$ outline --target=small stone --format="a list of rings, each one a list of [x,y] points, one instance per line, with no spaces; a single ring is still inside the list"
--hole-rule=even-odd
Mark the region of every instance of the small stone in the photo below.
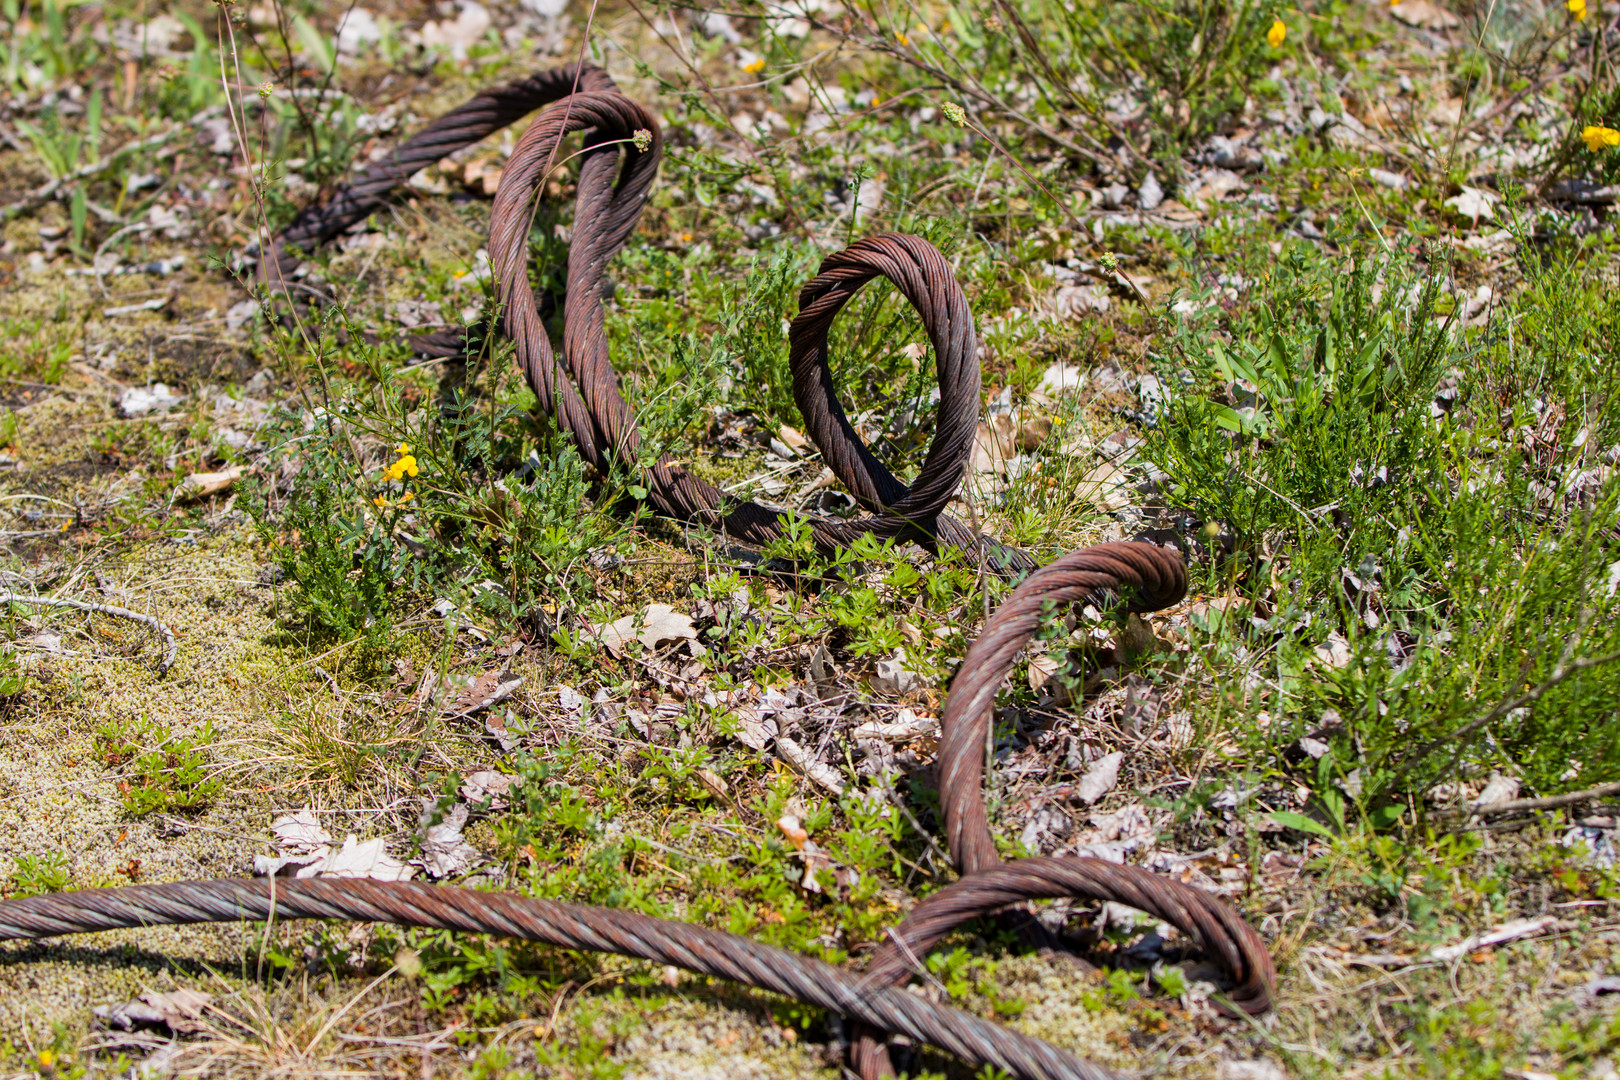
[[[185,399],[185,395],[173,393],[166,384],[158,383],[148,387],[132,387],[124,391],[117,400],[117,406],[120,414],[126,418],[134,418],[155,412],[166,412]]]
[[[1164,200],[1164,192],[1154,173],[1150,171],[1145,177],[1138,190],[1139,205],[1143,211],[1150,211],[1157,209]]]

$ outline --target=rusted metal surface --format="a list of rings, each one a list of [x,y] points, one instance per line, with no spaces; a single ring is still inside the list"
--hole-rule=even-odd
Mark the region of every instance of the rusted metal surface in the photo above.
[[[867,1080],[893,1073],[878,1034],[901,1034],[1030,1080],[1096,1080],[1117,1075],[1040,1041],[899,990],[919,958],[956,925],[1027,901],[1060,897],[1121,902],[1178,926],[1231,975],[1233,1005],[1252,1014],[1269,1009],[1276,975],[1264,942],[1229,906],[1211,895],[1143,869],[1084,858],[998,859],[981,797],[985,746],[997,691],[1051,607],[1123,595],[1137,612],[1169,606],[1186,592],[1185,570],[1178,554],[1144,543],[1109,544],[1073,552],[1038,570],[1028,556],[978,534],[944,512],[962,479],[978,418],[980,375],[972,313],[948,263],[930,243],[910,235],[870,237],[828,257],[804,290],[789,335],[794,394],[811,439],[868,516],[811,522],[816,543],[828,551],[843,548],[865,533],[963,550],[1003,575],[1027,575],[989,621],[957,672],[942,718],[940,796],[950,853],[962,878],[914,907],[860,974],[711,929],[630,913],[443,886],[361,880],[219,880],[48,895],[0,902],[0,938],[28,938],[153,924],[301,918],[342,919],[482,932],[646,959],[784,994],[846,1016],[861,1025],[853,1062]],[[483,94],[434,123],[333,198],[298,215],[261,265],[272,292],[289,282],[299,255],[372,213],[413,172],[536,109],[551,106],[528,127],[503,172],[492,214],[489,245],[502,327],[539,402],[590,465],[605,473],[638,460],[641,439],[608,354],[602,295],[606,268],[640,219],[663,146],[657,123],[647,111],[621,94],[604,72],[590,67],[557,69]],[[838,401],[827,361],[827,328],[855,292],[878,275],[888,278],[918,311],[935,351],[941,396],[938,428],[916,481],[904,485],[864,446]],[[566,134],[584,130],[560,358],[550,344],[528,276],[531,208]],[[778,511],[730,497],[665,457],[643,467],[648,500],[658,512],[760,545],[781,534]],[[414,339],[424,353],[454,357],[465,346],[458,332]]]

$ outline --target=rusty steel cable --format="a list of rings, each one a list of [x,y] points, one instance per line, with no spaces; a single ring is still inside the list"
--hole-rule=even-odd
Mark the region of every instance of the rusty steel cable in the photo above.
[[[1270,1006],[1276,975],[1264,942],[1227,904],[1191,886],[1138,868],[1086,857],[999,860],[988,828],[981,783],[996,692],[1052,607],[1120,596],[1139,613],[1172,605],[1186,592],[1185,570],[1177,553],[1145,543],[1109,544],[1073,552],[1038,570],[1027,555],[974,532],[944,510],[960,485],[978,421],[980,375],[971,310],[945,258],[920,237],[884,234],[825,257],[817,276],[803,288],[789,335],[793,391],[810,436],[867,517],[810,522],[816,544],[826,551],[842,549],[864,534],[959,550],[1006,577],[1028,574],[988,622],[955,676],[942,718],[938,786],[947,839],[960,879],[915,906],[860,974],[708,928],[624,912],[444,886],[352,879],[207,881],[54,894],[0,902],[0,940],[149,925],[296,918],[341,919],[481,932],[645,959],[787,995],[849,1018],[859,1026],[853,1057],[864,1080],[893,1073],[880,1034],[900,1034],[1028,1080],[1101,1080],[1117,1074],[1030,1037],[912,995],[899,988],[930,948],[961,923],[1031,900],[1062,897],[1127,904],[1175,925],[1224,968],[1234,984],[1226,998],[1234,1008],[1257,1014]],[[640,469],[654,510],[762,545],[782,534],[780,511],[726,495],[666,457],[644,461],[637,426],[608,355],[602,290],[608,263],[635,229],[655,176],[663,139],[657,122],[596,67],[569,65],[484,93],[436,121],[326,202],[300,213],[260,262],[261,279],[272,294],[289,283],[301,257],[384,205],[389,193],[417,170],[547,104],[516,144],[495,197],[488,244],[501,326],[540,405],[595,470]],[[938,427],[916,480],[903,484],[865,447],[838,401],[827,357],[829,325],[854,293],[878,275],[887,278],[917,311],[934,348],[941,396]],[[531,207],[569,132],[584,130],[558,362],[528,278]],[[462,356],[467,335],[457,331],[415,338],[412,346],[427,355]]]

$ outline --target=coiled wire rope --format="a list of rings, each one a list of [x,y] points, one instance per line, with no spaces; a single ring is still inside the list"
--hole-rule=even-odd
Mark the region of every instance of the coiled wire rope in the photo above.
[[[951,857],[962,877],[914,907],[859,973],[713,929],[633,913],[446,886],[358,879],[226,879],[79,891],[0,901],[0,941],[150,925],[278,919],[335,919],[486,933],[642,959],[775,992],[846,1017],[859,1026],[852,1061],[864,1080],[893,1074],[882,1035],[899,1035],[940,1048],[975,1066],[992,1065],[1024,1080],[1102,1080],[1119,1075],[1034,1038],[903,990],[920,956],[961,923],[1039,898],[1115,901],[1148,912],[1182,930],[1231,976],[1230,1006],[1255,1015],[1269,1009],[1276,975],[1264,942],[1227,904],[1195,888],[1136,867],[1077,857],[1000,860],[990,834],[981,790],[985,747],[997,691],[1050,606],[1123,596],[1136,612],[1169,607],[1186,593],[1185,569],[1177,553],[1146,543],[1115,543],[1079,550],[1038,569],[1028,556],[976,533],[944,511],[962,478],[978,418],[980,375],[972,312],[947,262],[931,244],[912,235],[869,237],[825,258],[816,277],[805,286],[789,334],[793,390],[810,438],[868,516],[851,520],[811,520],[816,546],[836,551],[864,534],[962,550],[1007,577],[1028,574],[989,620],[955,676],[943,714],[938,764],[940,799]],[[608,355],[602,287],[608,262],[627,240],[645,205],[662,149],[660,125],[596,67],[570,64],[485,92],[429,125],[330,199],[299,214],[259,262],[268,291],[287,295],[301,257],[384,205],[390,193],[416,171],[547,105],[516,144],[495,197],[488,243],[501,324],[536,398],[588,464],[602,473],[638,460],[640,436]],[[915,482],[905,486],[865,447],[838,401],[827,357],[828,327],[856,291],[878,275],[890,280],[919,313],[935,352],[941,398],[938,427]],[[584,130],[558,362],[528,281],[530,208],[564,136]],[[781,535],[781,512],[726,494],[664,457],[643,468],[647,500],[657,512],[762,545]],[[453,330],[414,338],[413,347],[428,356],[464,356],[467,335]]]

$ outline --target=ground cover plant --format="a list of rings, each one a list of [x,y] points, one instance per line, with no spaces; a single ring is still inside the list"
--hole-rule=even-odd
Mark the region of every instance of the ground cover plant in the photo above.
[[[583,57],[658,118],[666,154],[648,211],[611,269],[605,333],[646,443],[725,490],[812,517],[853,515],[792,404],[786,328],[821,257],[867,235],[914,232],[945,252],[978,323],[985,406],[954,514],[1044,563],[1082,544],[1141,537],[1178,548],[1190,569],[1188,600],[1164,613],[1056,610],[999,695],[985,794],[1004,855],[1087,854],[1144,866],[1222,895],[1262,931],[1282,974],[1275,1014],[1238,1022],[1212,1005],[1213,970],[1179,934],[1115,905],[1055,904],[1044,914],[1087,962],[1028,952],[996,922],[968,926],[919,963],[914,988],[1139,1075],[1608,1078],[1620,1053],[1615,816],[1620,812],[1619,265],[1613,215],[1620,170],[1620,21],[1603,4],[1051,3],[605,3],[153,4],[5,0],[0,146],[0,631],[0,890],[6,895],[273,872],[425,879],[631,909],[858,965],[914,903],[951,882],[932,767],[951,675],[1008,586],[969,559],[867,540],[833,556],[794,524],[766,551],[649,513],[635,466],[592,471],[536,410],[506,342],[481,330],[494,305],[485,223],[522,123],[411,177],[406,194],[316,253],[294,282],[337,298],[289,320],[252,287],[252,258],[295,213],[475,90]],[[0,1060],[15,1075],[440,1074],[491,1076],[839,1076],[852,1031],[816,1009],[642,963],[445,932],[301,925],[149,929],[21,947],[0,961]],[[919,469],[939,410],[929,339],[893,287],[874,283],[833,324],[830,355],[853,426],[903,480]],[[554,166],[531,226],[532,282],[558,341],[578,158]],[[407,333],[469,326],[480,349],[466,364],[413,356]],[[941,1055],[901,1048],[909,1075],[972,1075]]]

